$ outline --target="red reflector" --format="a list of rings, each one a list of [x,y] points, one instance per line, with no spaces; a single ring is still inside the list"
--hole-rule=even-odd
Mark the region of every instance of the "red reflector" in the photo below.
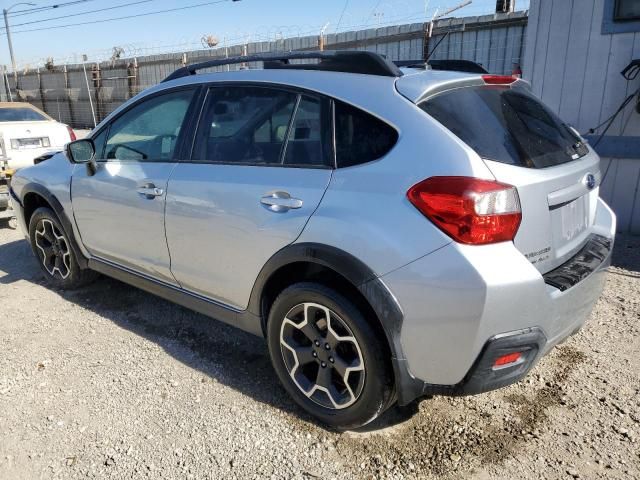
[[[487,84],[496,85],[511,84],[515,82],[517,78],[513,76],[503,75],[482,75],[483,81]]]
[[[413,186],[407,193],[408,198],[415,207],[449,236],[461,243],[475,245],[487,244],[513,240],[521,223],[521,212],[519,200],[515,187],[498,182],[467,177],[432,177]]]
[[[67,129],[70,137],[70,141],[74,141],[78,139],[77,138],[74,131],[73,130],[70,126],[67,126]]]
[[[517,362],[522,356],[522,352],[513,352],[515,353],[510,353],[497,358],[494,363],[493,367],[498,367],[508,365]]]

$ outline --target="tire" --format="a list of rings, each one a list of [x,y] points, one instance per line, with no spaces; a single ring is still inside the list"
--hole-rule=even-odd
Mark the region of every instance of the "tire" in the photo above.
[[[29,222],[29,236],[31,247],[47,282],[54,287],[66,290],[79,288],[93,281],[98,275],[89,269],[82,270],[79,266],[74,252],[68,237],[54,212],[50,209],[45,207],[39,207],[32,215]]]
[[[380,416],[389,406],[393,397],[393,379],[384,342],[353,303],[337,292],[323,285],[314,283],[297,283],[285,289],[272,304],[267,325],[268,346],[272,363],[277,374],[284,387],[294,400],[307,412],[326,425],[339,430],[352,429],[363,426]],[[326,322],[327,312],[331,321]]]

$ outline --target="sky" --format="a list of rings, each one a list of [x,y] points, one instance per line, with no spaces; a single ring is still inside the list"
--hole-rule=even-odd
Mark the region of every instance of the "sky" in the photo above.
[[[326,25],[326,33],[424,21],[426,12],[428,17],[462,2],[462,0],[248,0],[181,0],[29,0],[37,6],[20,5],[10,8],[17,2],[2,0],[0,6],[10,9],[9,19],[15,56],[19,68],[41,66],[47,57],[54,58],[56,64],[79,61],[82,54],[87,54],[89,61],[103,60],[109,57],[113,47],[121,47],[127,56],[150,54],[199,48],[203,37],[214,36],[222,43],[236,44],[257,39],[263,40],[301,35],[317,34]],[[468,16],[494,13],[496,0],[474,0],[470,4],[451,15]],[[0,64],[10,65],[5,28],[0,29]],[[113,21],[109,19],[178,8],[182,10]],[[21,10],[73,2],[75,4],[28,13]],[[516,10],[528,9],[529,0],[516,0]],[[56,29],[52,27],[83,22],[97,22],[89,24]],[[192,5],[202,5],[195,8],[184,8]],[[86,14],[99,9],[111,9]],[[45,29],[39,31],[24,30]]]

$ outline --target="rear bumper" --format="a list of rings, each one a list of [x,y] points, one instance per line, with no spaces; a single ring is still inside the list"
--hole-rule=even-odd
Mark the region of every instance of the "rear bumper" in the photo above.
[[[400,304],[404,316],[401,332],[402,357],[393,360],[398,384],[399,403],[404,404],[422,395],[437,394],[463,395],[484,392],[516,382],[523,377],[536,362],[554,346],[579,329],[588,317],[603,288],[605,268],[610,265],[616,218],[604,202],[599,201],[594,239],[599,239],[599,258],[595,260],[581,251],[568,261],[574,268],[570,286],[563,289],[551,285],[525,257],[510,243],[476,247],[451,244],[382,278]],[[525,361],[511,369],[491,370],[496,351],[503,351],[510,344],[530,348]],[[571,276],[566,268],[558,274]]]

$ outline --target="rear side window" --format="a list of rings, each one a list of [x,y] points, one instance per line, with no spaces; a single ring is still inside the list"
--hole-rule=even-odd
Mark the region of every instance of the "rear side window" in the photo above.
[[[338,168],[357,165],[376,160],[384,156],[391,150],[398,140],[398,134],[394,128],[373,116],[356,108],[336,100],[335,105],[335,135],[337,164]]]
[[[535,97],[524,89],[495,86],[479,86],[462,88],[441,94],[421,104],[421,108],[441,123],[479,154],[483,158],[508,164],[532,168],[543,168],[566,163],[584,156],[588,151],[577,135],[552,112]]]
[[[270,165],[304,167],[325,167],[331,165],[331,145],[329,107],[328,101],[289,91],[262,87],[243,86],[239,87],[216,87],[211,89],[198,130],[194,159],[203,162],[250,165]]]

